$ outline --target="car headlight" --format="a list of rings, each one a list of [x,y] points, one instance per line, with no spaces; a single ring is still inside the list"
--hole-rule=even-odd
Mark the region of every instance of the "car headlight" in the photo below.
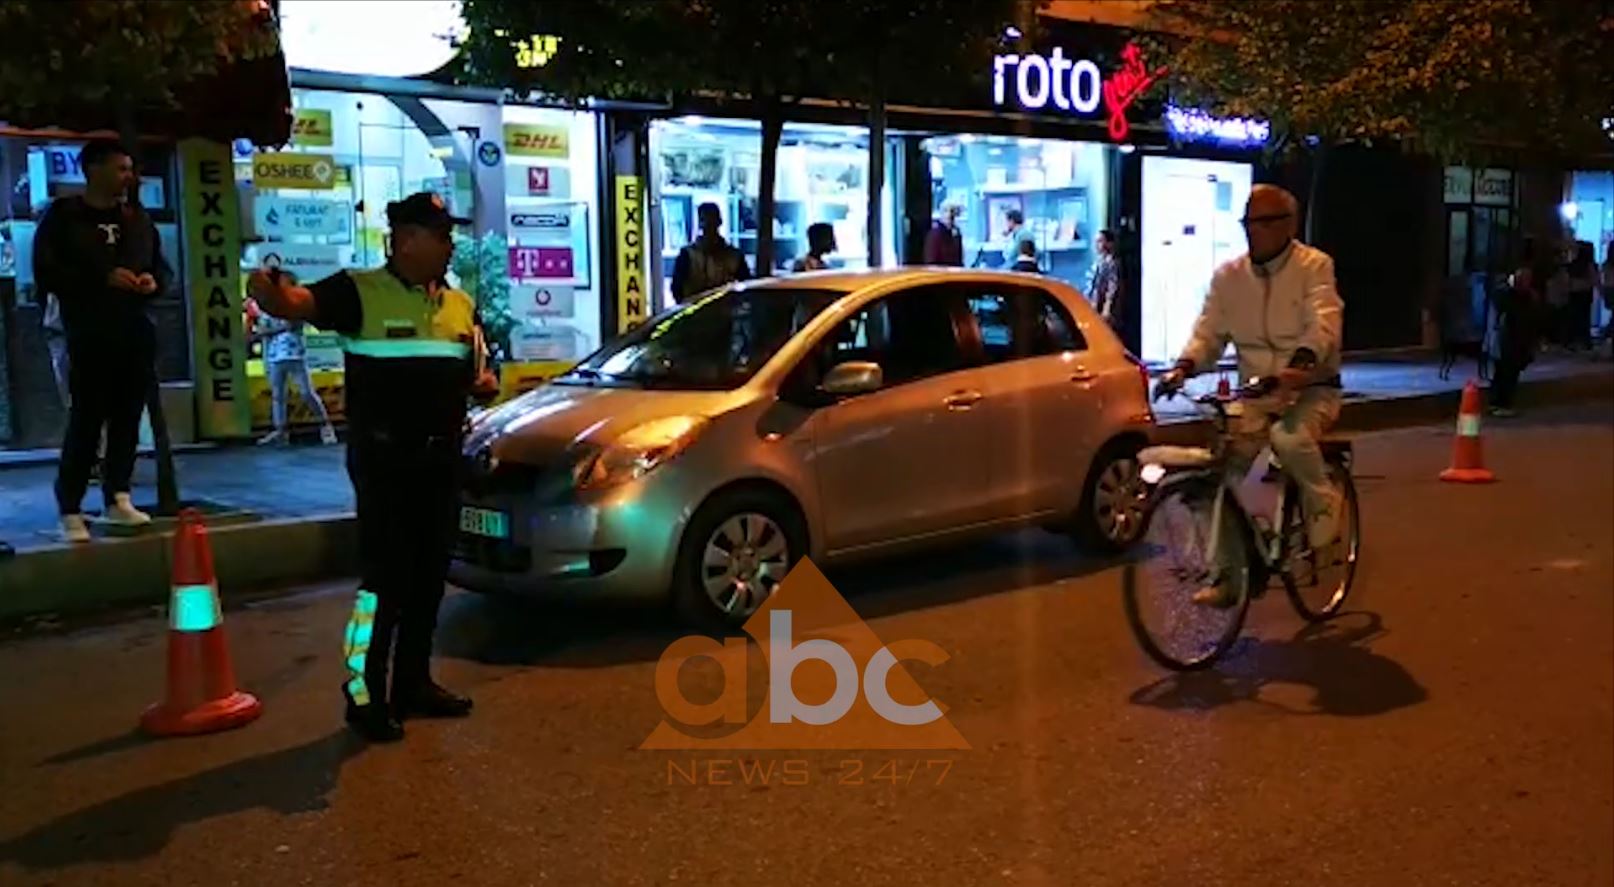
[[[707,419],[690,416],[676,416],[652,420],[638,425],[619,436],[610,444],[585,453],[573,466],[573,479],[578,490],[596,490],[616,486],[639,478],[676,457],[691,445],[709,423]]]

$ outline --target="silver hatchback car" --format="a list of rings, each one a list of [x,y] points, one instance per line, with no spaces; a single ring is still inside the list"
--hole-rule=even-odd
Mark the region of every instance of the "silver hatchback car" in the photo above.
[[[467,438],[459,539],[450,580],[474,592],[560,595],[584,600],[669,598],[685,618],[704,627],[739,624],[763,603],[796,560],[807,554],[820,564],[956,541],[962,537],[1033,524],[1070,533],[1097,550],[1117,550],[1133,542],[1141,527],[1143,498],[1134,457],[1153,429],[1146,371],[1076,291],[1060,281],[1033,275],[951,269],[909,268],[866,272],[819,272],[726,286],[662,314],[610,343],[549,384],[476,417]]]

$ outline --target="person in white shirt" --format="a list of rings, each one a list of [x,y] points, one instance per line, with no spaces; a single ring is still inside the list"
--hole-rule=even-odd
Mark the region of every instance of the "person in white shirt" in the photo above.
[[[1323,548],[1338,538],[1340,501],[1330,482],[1318,439],[1338,419],[1341,403],[1340,377],[1343,311],[1330,255],[1296,240],[1299,218],[1298,203],[1291,193],[1272,185],[1257,185],[1251,192],[1243,221],[1250,251],[1215,270],[1200,316],[1175,368],[1162,378],[1158,392],[1176,391],[1187,377],[1214,366],[1230,340],[1236,347],[1240,378],[1277,377],[1282,389],[1270,402],[1249,403],[1231,455],[1234,470],[1244,472],[1267,443],[1299,488],[1313,548]],[[1194,595],[1197,603],[1223,604],[1220,590],[1207,588]]]

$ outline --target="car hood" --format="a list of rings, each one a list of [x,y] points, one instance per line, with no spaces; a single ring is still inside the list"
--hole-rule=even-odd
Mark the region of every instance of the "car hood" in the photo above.
[[[500,461],[534,465],[553,464],[569,447],[585,441],[597,445],[607,445],[623,433],[646,421],[676,416],[715,417],[736,403],[736,392],[677,391],[548,384],[521,396],[482,416],[466,439],[465,453],[477,453],[485,448]]]

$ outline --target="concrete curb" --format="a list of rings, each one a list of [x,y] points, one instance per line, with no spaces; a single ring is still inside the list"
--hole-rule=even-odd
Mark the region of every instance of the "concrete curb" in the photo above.
[[[165,606],[170,592],[173,533],[167,532],[126,539],[109,539],[79,547],[54,547],[26,552],[0,565],[0,621],[43,613],[72,614],[108,607],[151,605]],[[286,586],[355,574],[357,566],[356,519],[351,514],[259,522],[208,529],[222,597],[226,600]]]
[[[46,613],[70,615],[119,606],[165,605],[169,593],[172,533],[156,533],[136,538],[107,540],[76,548],[56,547],[21,552],[13,559],[0,563],[0,622]],[[357,573],[357,522],[351,513],[310,518],[288,519],[209,528],[221,592],[226,601]],[[1455,420],[1461,396],[1460,390],[1405,397],[1390,397],[1346,402],[1337,430],[1347,434]],[[1524,409],[1586,401],[1614,400],[1614,371],[1521,382],[1519,398]],[[1209,432],[1209,422],[1195,419],[1166,420],[1157,433],[1158,442],[1186,444],[1203,441]]]

